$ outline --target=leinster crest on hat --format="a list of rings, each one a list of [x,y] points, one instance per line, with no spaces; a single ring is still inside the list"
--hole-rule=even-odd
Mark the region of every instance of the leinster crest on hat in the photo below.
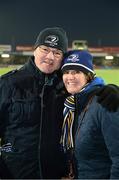
[[[78,62],[79,60],[79,56],[77,54],[73,54],[69,56],[67,60],[67,61],[74,62]]]
[[[58,45],[58,40],[59,40],[58,36],[54,35],[50,35],[45,38],[45,43],[50,44],[50,46],[54,46]]]

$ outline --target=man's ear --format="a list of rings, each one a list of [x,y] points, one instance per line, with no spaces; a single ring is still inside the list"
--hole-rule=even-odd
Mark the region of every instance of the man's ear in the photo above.
[[[34,50],[33,54],[35,57],[36,53],[36,50]]]

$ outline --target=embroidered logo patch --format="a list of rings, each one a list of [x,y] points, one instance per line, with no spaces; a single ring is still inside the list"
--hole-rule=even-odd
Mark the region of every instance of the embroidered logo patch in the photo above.
[[[67,61],[74,62],[78,62],[79,60],[79,56],[77,55],[70,55],[67,60]]]
[[[50,35],[45,38],[45,43],[47,43],[51,45],[51,46],[55,46],[59,44],[58,43],[59,38],[57,36],[53,35]]]
[[[6,143],[8,144],[4,144],[1,148],[1,151],[8,152],[12,152],[12,144],[10,143]]]

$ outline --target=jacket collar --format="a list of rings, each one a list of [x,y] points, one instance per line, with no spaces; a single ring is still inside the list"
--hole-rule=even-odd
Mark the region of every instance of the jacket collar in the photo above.
[[[63,86],[62,78],[62,75],[60,70],[58,70],[50,74],[46,74],[40,71],[36,65],[35,66],[34,60],[34,56],[29,59],[29,60],[24,66],[25,69],[31,73],[29,74],[31,74],[41,82],[43,83],[45,80],[46,78],[48,81],[48,83],[55,86],[55,85],[58,86],[59,89],[65,86]],[[59,84],[60,84],[60,88],[59,88]]]

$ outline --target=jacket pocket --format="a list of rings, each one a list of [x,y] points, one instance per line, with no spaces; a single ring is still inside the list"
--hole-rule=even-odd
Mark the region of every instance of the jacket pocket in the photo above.
[[[9,119],[13,122],[14,120],[14,124],[16,122],[18,124],[24,122],[24,124],[27,123],[32,123],[34,122],[35,124],[35,120],[37,116],[40,116],[40,99],[38,98],[21,99],[18,99],[12,98],[12,102],[10,107],[10,111],[9,112],[11,117]]]

